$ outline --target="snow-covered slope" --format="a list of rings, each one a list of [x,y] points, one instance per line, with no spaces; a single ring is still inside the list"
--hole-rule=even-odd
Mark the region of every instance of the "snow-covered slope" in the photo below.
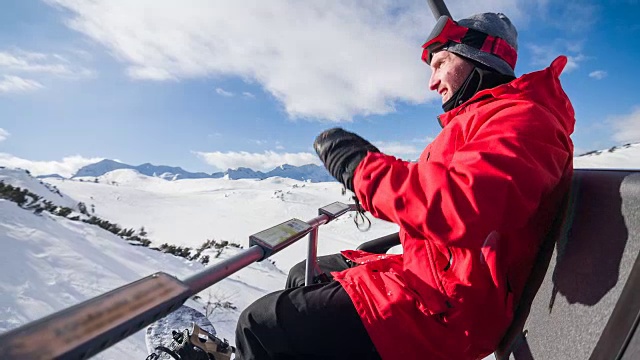
[[[634,144],[628,144],[607,149],[594,151],[575,157],[574,158],[574,168],[590,168],[613,169],[640,169],[640,143],[636,143]]]
[[[0,333],[37,319],[158,271],[162,271],[183,278],[203,269],[202,264],[141,247],[131,246],[115,235],[94,226],[45,214],[37,216],[8,201],[0,200],[0,242],[3,247],[0,257],[2,275],[0,279]],[[208,299],[225,299],[241,309],[257,298],[282,286],[286,275],[276,270],[268,263],[257,263],[200,294],[205,303]],[[140,332],[104,352],[97,358],[112,359],[145,359],[144,334]],[[233,339],[234,323],[238,313],[219,311],[211,317],[222,336]],[[203,303],[190,302],[191,307],[203,309]],[[224,259],[230,254],[222,254]]]
[[[338,182],[324,183],[306,183],[290,179],[273,177],[265,180],[249,179],[234,180],[224,179],[188,179],[172,182],[139,174],[132,170],[115,170],[98,178],[98,183],[93,182],[94,178],[86,178],[84,182],[72,180],[46,179],[52,184],[78,201],[84,202],[89,206],[94,203],[97,215],[128,228],[137,228],[144,226],[150,240],[156,245],[166,243],[196,248],[208,239],[227,240],[246,246],[250,235],[294,217],[307,221],[317,215],[317,209],[335,201],[350,202],[349,195],[341,195],[341,186]],[[320,228],[319,254],[333,253],[348,248],[352,248],[369,239],[397,231],[397,225],[376,221],[369,232],[358,232],[353,222],[352,213]],[[293,245],[287,251],[272,257],[285,271],[306,255],[306,240]]]
[[[73,207],[80,201],[95,205],[97,216],[127,227],[145,226],[152,241],[197,247],[208,238],[236,241],[246,245],[249,235],[293,217],[308,219],[316,216],[318,207],[337,200],[348,201],[341,193],[338,183],[310,184],[288,179],[274,178],[264,181],[244,180],[206,179],[169,182],[129,170],[117,170],[99,178],[99,182],[68,180],[51,180],[60,190],[60,196],[22,170],[0,169],[0,178],[4,183],[25,188],[60,205]],[[0,200],[0,272],[0,332],[4,332],[158,271],[185,278],[204,268],[202,264],[142,247],[130,245],[121,238],[95,226],[42,212],[39,216],[7,200]],[[240,311],[257,298],[283,287],[289,266],[306,257],[306,240],[276,255],[277,268],[269,262],[255,263],[201,293],[198,301],[190,300],[188,305],[203,310],[207,301],[231,302],[238,310],[217,310],[209,317],[215,325],[218,334],[233,343],[235,324]],[[320,255],[352,247],[362,241],[397,230],[394,224],[376,223],[373,231],[364,234],[357,231],[351,219],[344,218],[327,225],[320,230]],[[141,359],[147,357],[142,331],[97,356],[101,359]],[[229,257],[240,250],[227,248],[217,260],[210,250],[211,264]]]
[[[32,177],[29,172],[21,169],[15,169],[0,167],[0,181],[22,189],[26,189],[33,193],[37,194],[43,198],[41,199],[50,201],[59,206],[63,206],[75,209],[78,202],[60,192],[55,186]]]

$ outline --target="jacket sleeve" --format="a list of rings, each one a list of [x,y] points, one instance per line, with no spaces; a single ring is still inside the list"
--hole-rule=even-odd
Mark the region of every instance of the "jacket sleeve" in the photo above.
[[[561,179],[567,167],[571,165],[573,148],[568,132],[546,108],[530,103],[522,103],[517,106],[506,106],[495,111],[489,119],[468,135],[465,142],[456,152],[448,165],[435,161],[406,162],[381,153],[370,153],[359,165],[355,173],[354,186],[356,194],[365,209],[375,217],[396,223],[413,238],[432,239],[450,245],[465,246],[459,242],[468,239],[484,239],[492,230],[505,231],[522,228],[535,212],[544,196],[548,196]]]

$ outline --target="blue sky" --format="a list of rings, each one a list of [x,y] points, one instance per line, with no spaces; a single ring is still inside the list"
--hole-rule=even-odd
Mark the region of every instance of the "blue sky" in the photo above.
[[[243,166],[267,171],[283,163],[298,165],[317,161],[311,145],[316,135],[328,127],[341,126],[361,135],[392,155],[413,160],[440,129],[435,117],[441,112],[440,99],[428,89],[429,68],[420,61],[421,46],[435,21],[425,1],[370,0],[364,1],[231,0],[227,1],[103,0],[2,0],[0,15],[0,165],[27,167],[38,174],[56,172],[68,176],[81,166],[105,157],[136,165],[147,162],[183,167],[188,170],[210,172]],[[640,140],[640,99],[637,88],[640,28],[640,2],[636,0],[594,1],[521,0],[451,1],[446,2],[455,19],[486,11],[505,12],[520,31],[517,75],[544,68],[559,54],[567,55],[571,61],[560,79],[576,110],[577,125],[573,138],[577,153]]]

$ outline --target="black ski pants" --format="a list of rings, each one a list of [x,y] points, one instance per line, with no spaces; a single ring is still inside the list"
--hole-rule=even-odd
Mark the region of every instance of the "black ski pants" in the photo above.
[[[246,360],[251,359],[380,359],[346,291],[342,287],[336,280],[304,287],[305,267],[305,260],[292,268],[287,279],[286,289],[269,294],[259,299],[244,310],[239,319],[236,331],[236,359]],[[318,257],[319,267],[330,276],[329,272],[344,270],[352,266],[341,254]]]

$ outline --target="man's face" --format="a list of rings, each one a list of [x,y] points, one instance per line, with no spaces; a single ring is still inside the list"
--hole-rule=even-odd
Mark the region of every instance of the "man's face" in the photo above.
[[[453,53],[444,50],[434,53],[430,65],[432,72],[429,83],[429,88],[437,92],[441,95],[443,104],[450,99],[455,92],[460,88],[473,69],[472,63]]]

